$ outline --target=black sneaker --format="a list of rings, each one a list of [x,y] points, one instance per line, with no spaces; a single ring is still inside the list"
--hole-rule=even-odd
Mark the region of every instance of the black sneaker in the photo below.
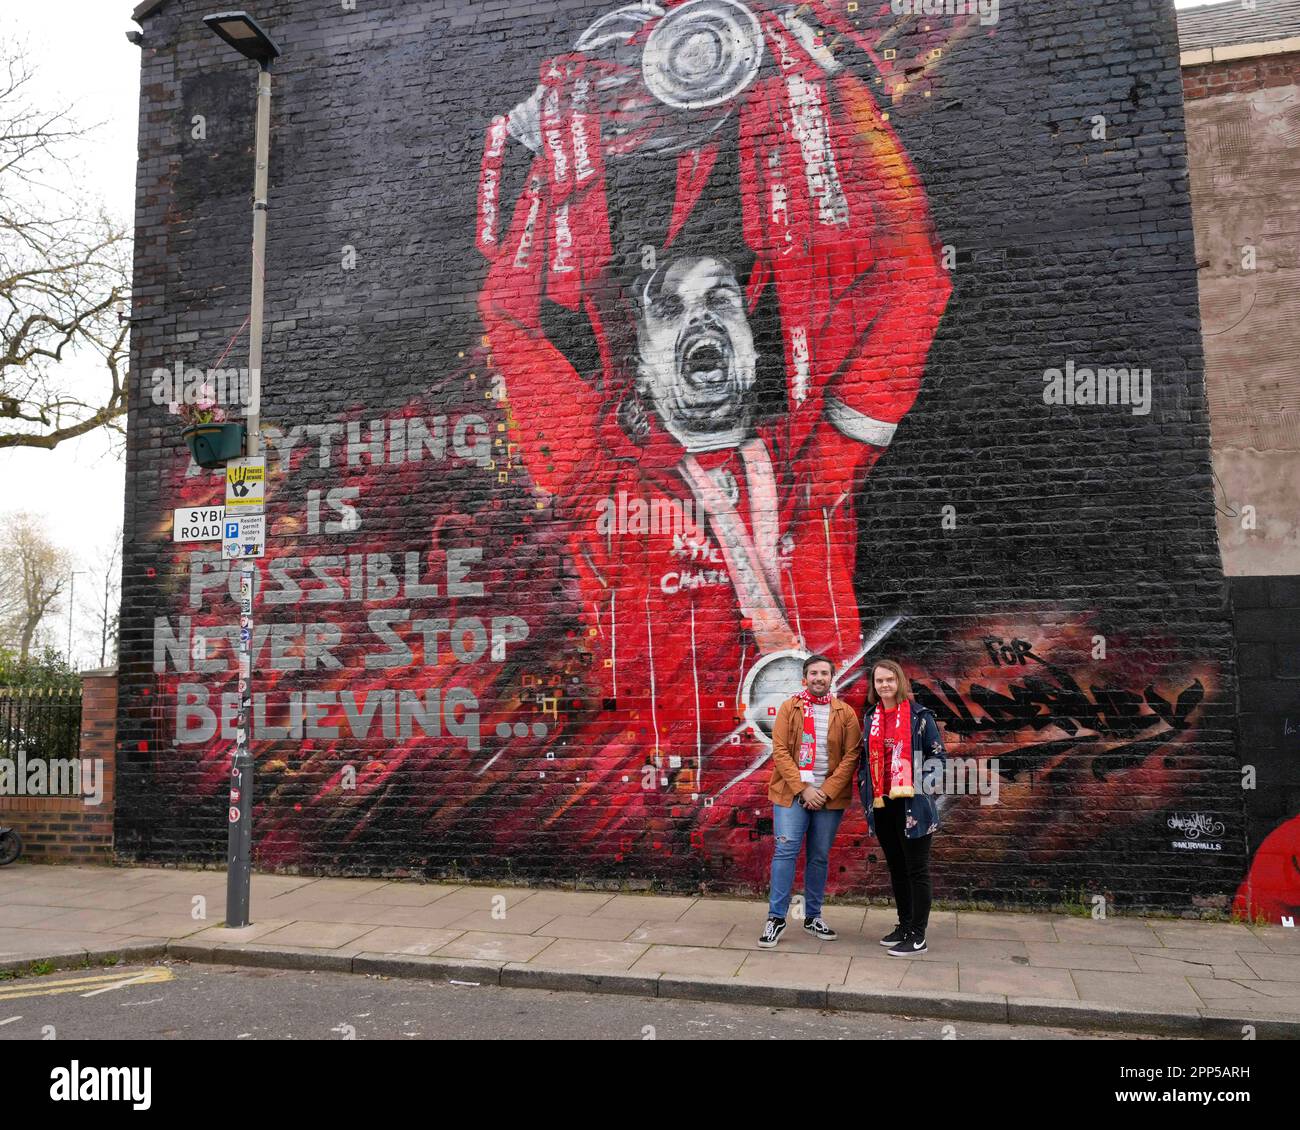
[[[835,940],[838,936],[836,932],[824,923],[820,917],[804,920],[803,927],[806,932],[822,940]]]
[[[785,919],[769,917],[757,944],[762,948],[774,948],[786,927]]]
[[[926,953],[928,949],[924,935],[914,931],[909,931],[907,935],[887,951],[890,956],[913,956]]]
[[[880,940],[880,945],[886,947],[891,947],[905,939],[910,931],[907,927],[897,924],[895,928],[888,934]]]

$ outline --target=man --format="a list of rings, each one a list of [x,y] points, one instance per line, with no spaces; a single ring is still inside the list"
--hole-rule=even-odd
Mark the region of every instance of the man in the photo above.
[[[774,849],[771,870],[769,916],[757,945],[773,949],[784,931],[800,846],[807,841],[804,892],[804,929],[815,938],[832,941],[838,936],[821,918],[830,848],[852,795],[852,782],[862,750],[862,734],[855,710],[829,692],[835,668],[827,657],[813,654],[803,664],[803,691],[782,703],[774,725],[769,799],[773,802]]]

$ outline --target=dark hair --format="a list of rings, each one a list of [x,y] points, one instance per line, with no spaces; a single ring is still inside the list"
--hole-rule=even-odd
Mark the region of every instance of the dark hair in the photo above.
[[[803,676],[806,678],[809,667],[819,662],[823,662],[830,666],[832,675],[834,675],[836,669],[834,663],[829,657],[818,654],[814,654],[805,659],[803,663]]]
[[[868,668],[869,674],[867,692],[867,706],[875,706],[879,700],[874,684],[874,673],[877,668],[883,667],[894,673],[898,681],[898,692],[895,700],[904,700],[912,701],[913,697],[910,682],[898,661],[886,658],[881,658],[872,661]]]
[[[639,317],[661,293],[666,275],[673,266],[686,262],[695,262],[710,259],[718,263],[729,273],[743,293],[744,289],[740,273],[731,259],[721,254],[703,252],[696,254],[665,255],[653,269],[641,272],[633,283],[633,301]]]

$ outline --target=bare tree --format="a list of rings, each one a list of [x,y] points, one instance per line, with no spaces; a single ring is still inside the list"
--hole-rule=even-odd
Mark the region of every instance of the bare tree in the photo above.
[[[37,516],[21,512],[2,516],[0,520],[0,642],[18,652],[21,663],[27,661],[39,628],[56,601],[68,585],[73,563],[71,555],[50,541]]]
[[[119,526],[110,543],[101,547],[87,569],[89,594],[79,603],[78,622],[86,626],[78,632],[84,640],[89,635],[92,648],[97,645],[99,649],[99,664],[101,668],[116,659],[119,622],[122,531]]]
[[[20,446],[51,449],[64,441],[104,426],[120,432],[127,405],[127,322],[120,316],[129,292],[129,234],[105,215],[102,209],[54,186],[60,166],[66,172],[70,144],[86,135],[63,110],[47,110],[35,104],[30,91],[33,74],[22,47],[11,40],[0,46],[0,449]],[[67,363],[81,356],[95,357],[108,372],[81,390]]]

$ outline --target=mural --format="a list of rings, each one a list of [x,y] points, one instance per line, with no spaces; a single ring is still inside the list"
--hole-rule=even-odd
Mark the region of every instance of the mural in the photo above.
[[[886,545],[861,516],[887,452],[923,437],[913,421],[937,333],[954,306],[953,266],[931,212],[938,186],[924,183],[889,112],[897,99],[928,89],[952,44],[997,32],[977,17],[923,20],[882,10],[854,20],[844,5],[692,0],[615,8],[554,47],[485,126],[474,219],[481,336],[402,409],[377,416],[363,402],[332,423],[282,419],[267,429],[272,520],[253,641],[258,774],[255,857],[259,866],[656,881],[667,886],[755,889],[766,883],[771,815],[766,793],[771,721],[811,651],[836,660],[838,692],[860,709],[871,656],[901,655],[971,780],[952,792],[935,866],[942,895],[1058,899],[1067,889],[1110,882],[1103,864],[1138,841],[1190,876],[1202,862],[1167,820],[1183,812],[1230,822],[1223,761],[1197,745],[1222,679],[1157,627],[1082,598],[1004,603],[988,614],[927,617],[870,591]],[[197,812],[220,802],[234,734],[235,575],[216,552],[176,547],[162,576],[167,606],[153,618],[151,702],[152,787]],[[885,877],[856,806],[841,832],[831,891],[882,891]],[[175,475],[185,505],[211,503],[215,479],[193,468]],[[1158,877],[1113,878],[1136,898],[1158,899]]]
[[[852,667],[864,654],[853,591],[857,531],[852,501],[916,397],[930,342],[950,291],[920,183],[865,84],[830,56],[813,27],[786,10],[756,12],[729,0],[694,0],[665,14],[654,6],[625,9],[597,21],[577,42],[588,51],[547,61],[537,91],[489,129],[480,194],[480,247],[492,259],[480,306],[524,465],[566,526],[606,710],[637,710],[650,718],[649,755],[674,792],[715,797],[762,749],[771,705],[786,696],[810,650]],[[638,277],[620,281],[614,268],[604,165],[645,156],[678,152],[675,196],[667,230],[641,250]],[[736,118],[745,271],[735,266],[736,250],[693,246],[680,239],[718,161],[720,125]],[[598,371],[580,374],[546,335],[539,314],[544,300],[585,313],[600,350]],[[501,151],[510,136],[536,152],[506,235],[495,232]],[[780,384],[761,398],[753,317],[766,290],[775,296]],[[639,768],[646,751],[639,735],[598,752],[592,790]]]

